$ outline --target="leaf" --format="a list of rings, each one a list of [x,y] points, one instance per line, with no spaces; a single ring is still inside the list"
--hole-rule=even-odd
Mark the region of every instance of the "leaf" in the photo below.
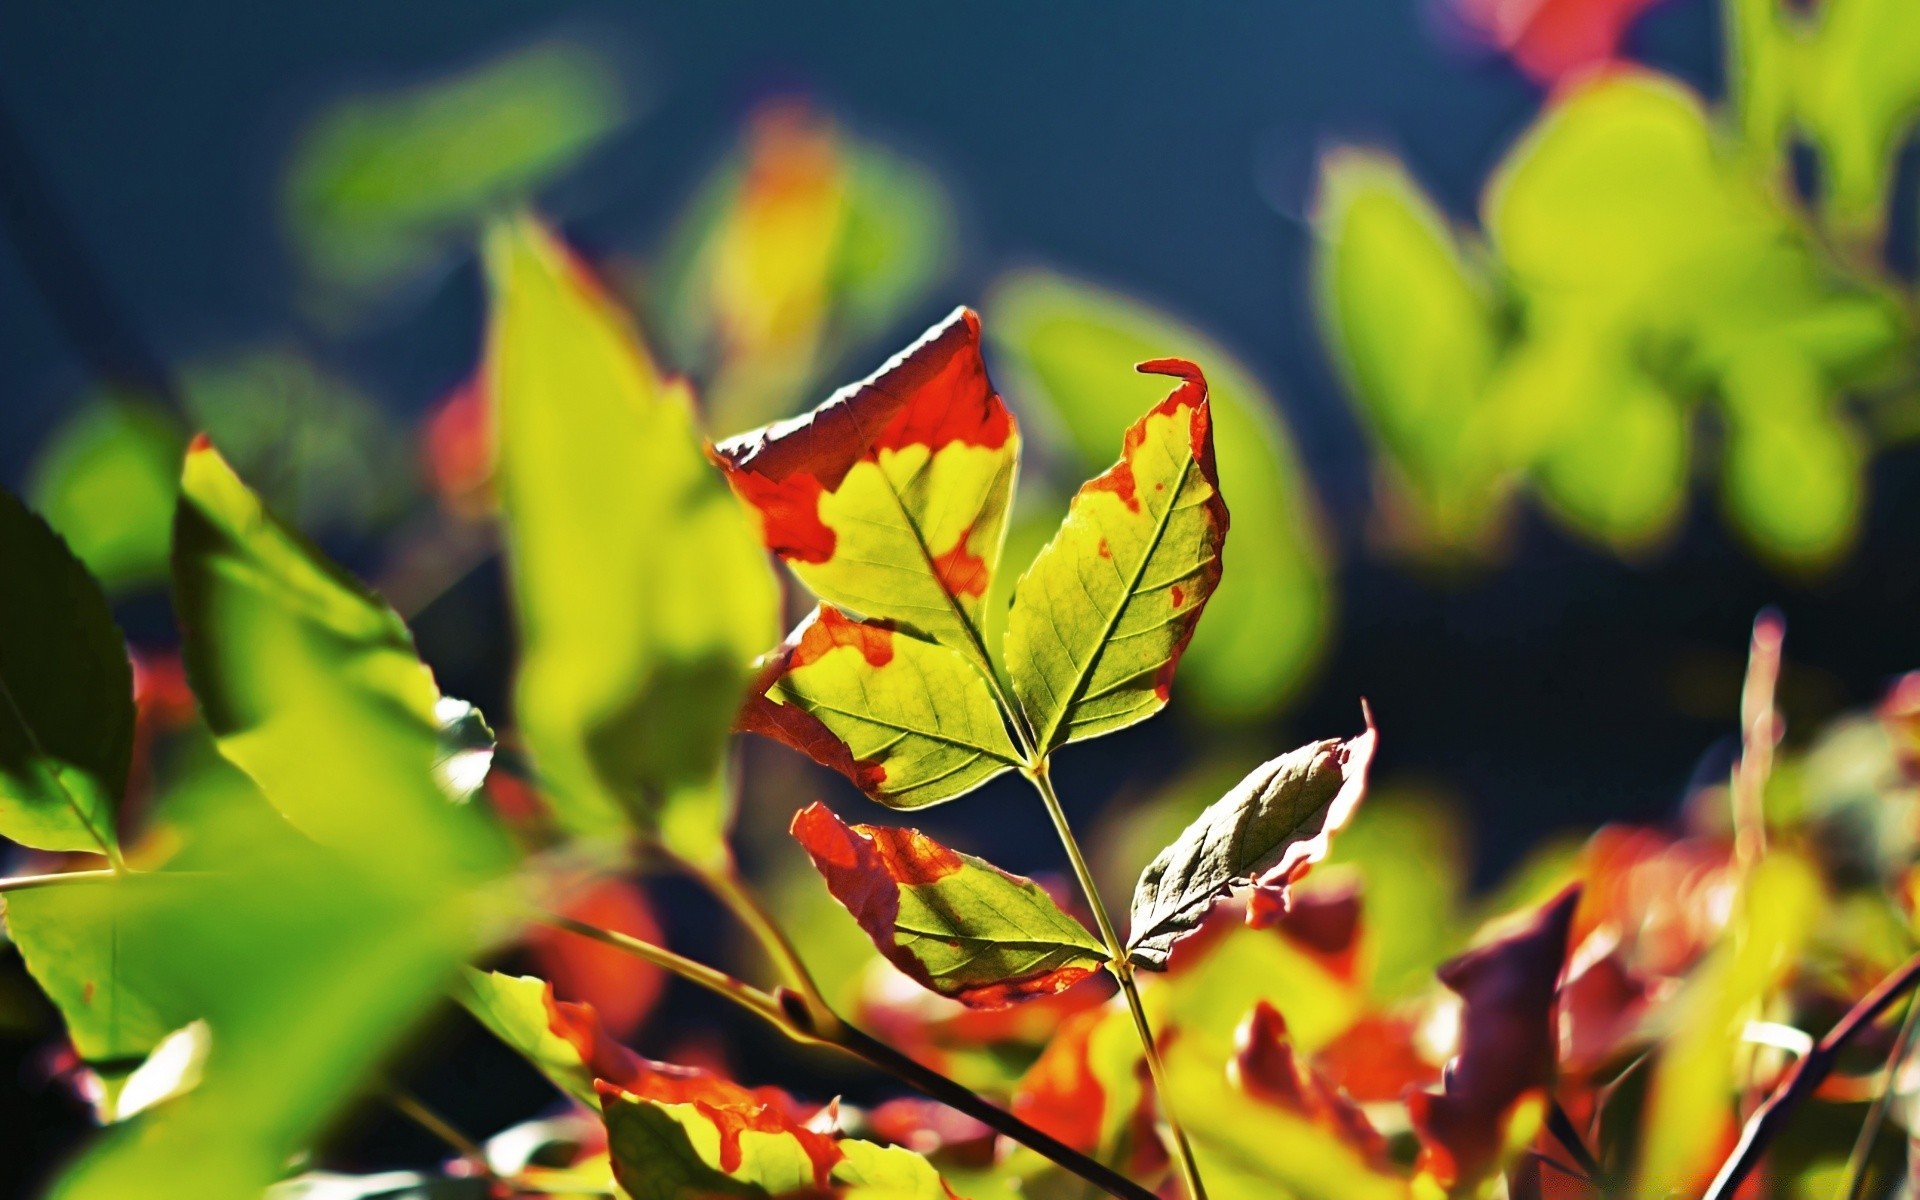
[[[815,611],[769,660],[737,725],[796,748],[846,776],[872,798],[893,808],[914,809],[955,798],[1020,762],[985,679],[955,651],[914,637],[885,623],[855,620],[828,606]]]
[[[592,1006],[616,1037],[627,1037],[637,1029],[660,1000],[668,978],[663,969],[614,947],[543,924],[528,932],[526,943],[540,975],[551,982],[557,994]],[[568,900],[561,909],[561,915],[658,944],[666,940],[645,890],[630,879],[609,879],[593,885]]]
[[[843,388],[810,413],[725,441],[715,451],[737,495],[758,514],[764,540],[824,602],[897,623],[900,628],[955,650],[987,673],[979,613],[1000,553],[1020,445],[1013,418],[988,379],[980,353],[979,318],[968,309],[959,309],[867,379]]]
[[[751,660],[778,637],[778,587],[746,520],[702,455],[700,437],[686,390],[662,380],[625,318],[563,245],[530,219],[496,225],[487,243],[494,302],[487,383],[497,412],[500,494],[524,651],[516,693],[520,726],[562,822],[577,833],[616,837],[630,824],[684,858],[710,864],[724,857],[728,811],[717,778],[727,734],[749,678]]]
[[[93,851],[118,859],[116,817],[129,772],[135,715],[130,662],[101,590],[60,538],[11,493],[0,491],[0,782],[0,835],[39,849]]]
[[[1139,365],[1143,373],[1169,375],[1182,381],[1170,395],[1127,429],[1120,462],[1079,489],[1060,528],[1017,585],[1003,645],[1008,675],[1040,752],[1122,728],[1155,714],[1168,700],[1173,672],[1221,575],[1220,557],[1229,522],[1215,467],[1207,385],[1199,368],[1183,360],[1156,360]]]
[[[1409,1095],[1409,1114],[1422,1145],[1420,1170],[1456,1196],[1478,1196],[1481,1184],[1498,1173],[1514,1136],[1515,1116],[1527,1102],[1540,1100],[1555,1078],[1558,1042],[1555,1012],[1557,986],[1570,951],[1569,936],[1580,891],[1575,885],[1538,911],[1520,929],[1461,955],[1440,967],[1440,981],[1463,1000],[1459,1051],[1447,1066],[1440,1092],[1422,1091]]]
[[[1247,366],[1204,334],[1142,301],[1044,270],[1012,272],[996,282],[986,308],[993,318],[985,329],[997,362],[1018,373],[1008,383],[1027,403],[1045,405],[1051,422],[1028,422],[1042,433],[1057,426],[1073,483],[1104,466],[1124,431],[1159,395],[1160,380],[1131,370],[1131,363],[1169,355],[1205,363],[1222,490],[1232,496],[1234,538],[1243,551],[1222,579],[1182,661],[1183,676],[1207,717],[1247,720],[1272,712],[1304,686],[1326,637],[1331,605],[1328,553],[1312,486],[1276,399]],[[1023,525],[1059,512],[1060,504],[1031,505],[1036,493],[1030,478],[1022,481],[1021,499],[1042,512],[1016,513],[1005,558],[1028,563],[1058,523],[1049,517],[1025,554],[1016,554]]]
[[[437,782],[436,764],[442,762],[442,697],[398,615],[267,510],[202,436],[186,455],[174,535],[174,587],[188,675],[222,753],[251,776],[274,806],[308,836],[337,849],[439,874],[444,870],[490,870],[504,859],[505,846],[480,810],[453,803]]]
[[[1231,1081],[1252,1099],[1300,1118],[1329,1134],[1376,1170],[1387,1171],[1389,1164],[1386,1141],[1357,1104],[1295,1055],[1281,1012],[1263,999],[1248,1015],[1236,1032],[1236,1052],[1227,1069]]]
[[[490,212],[525,197],[580,158],[624,121],[626,105],[619,80],[607,59],[591,46],[555,41],[522,48],[473,67],[414,86],[351,95],[322,112],[302,134],[288,167],[283,196],[285,217],[305,264],[325,289],[321,297],[332,309],[377,296],[430,268],[458,244],[462,234]]]
[[[834,896],[850,910],[884,956],[924,986],[976,1008],[999,1008],[1030,998],[1058,993],[1099,970],[1108,957],[1100,943],[1032,881],[1005,872],[978,858],[954,852],[916,830],[846,824],[817,801],[795,815],[791,832],[807,851]]]
[[[1136,886],[1131,911],[1130,958],[1146,969],[1165,970],[1173,946],[1198,928],[1215,902],[1235,887],[1253,885],[1278,893],[1328,854],[1333,837],[1351,820],[1363,796],[1376,738],[1369,716],[1367,732],[1344,742],[1330,739],[1305,746],[1262,764],[1197,818],[1147,866]]]
[[[165,579],[171,516],[177,489],[179,460],[186,438],[167,411],[149,403],[113,394],[92,397],[56,429],[41,448],[32,467],[28,493],[34,506],[65,540],[87,569],[109,589],[131,589]]]
[[[640,1072],[640,1059],[609,1034],[591,1005],[557,1000],[552,985],[540,979],[468,969],[454,994],[473,1016],[495,1036],[526,1059],[564,1093],[588,1107],[598,1107],[595,1080],[632,1081]]]
[[[743,1128],[736,1124],[743,1114],[703,1102],[663,1101],[608,1086],[601,1091],[615,1178],[632,1200],[693,1200],[711,1196],[770,1197],[802,1195],[897,1200],[951,1200],[952,1194],[925,1159],[902,1148],[885,1148],[853,1139],[836,1139],[809,1131],[793,1122],[756,1120]]]
[[[1020,1078],[1011,1100],[1013,1114],[1080,1151],[1110,1160],[1109,1154],[1127,1131],[1128,1119],[1142,1106],[1144,1095],[1137,1069],[1142,1063],[1140,1046],[1128,1018],[1117,1008],[1105,1007],[1073,1013],[1062,1021],[1039,1055]]]

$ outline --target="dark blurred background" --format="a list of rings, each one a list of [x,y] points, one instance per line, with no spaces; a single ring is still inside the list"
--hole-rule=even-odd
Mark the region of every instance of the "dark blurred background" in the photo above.
[[[168,5],[20,3],[0,8],[0,103],[9,129],[0,170],[13,221],[0,241],[0,483],[28,489],[46,446],[103,382],[45,292],[79,288],[91,321],[117,310],[125,333],[169,372],[243,347],[270,346],[346,381],[382,417],[356,429],[411,431],[469,376],[478,357],[484,316],[478,267],[458,248],[431,256],[350,316],[318,300],[283,201],[290,160],[316,117],[352,95],[426,84],[534,44],[585,47],[616,81],[623,115],[537,190],[539,206],[596,262],[646,263],[768,100],[799,95],[851,132],[920,163],[944,184],[956,231],[945,271],[826,368],[828,385],[862,374],[956,302],[976,304],[1005,269],[1041,265],[1111,286],[1176,314],[1235,352],[1274,396],[1324,517],[1330,624],[1317,662],[1289,705],[1240,736],[1267,753],[1356,729],[1358,697],[1369,697],[1383,732],[1378,778],[1446,795],[1465,812],[1482,883],[1553,831],[1670,813],[1696,774],[1724,769],[1753,614],[1778,604],[1790,623],[1782,705],[1795,728],[1874,699],[1892,674],[1920,664],[1920,459],[1898,449],[1874,462],[1862,532],[1850,556],[1815,576],[1768,568],[1728,531],[1701,479],[1676,535],[1655,551],[1624,558],[1570,536],[1523,504],[1503,559],[1444,571],[1386,552],[1377,531],[1369,444],[1319,338],[1309,285],[1310,209],[1318,154],[1333,142],[1358,142],[1398,153],[1452,217],[1472,221],[1483,178],[1542,105],[1543,88],[1420,3],[827,5],[418,3],[293,6],[198,1]],[[422,648],[450,691],[503,711],[511,633],[497,574],[483,562],[415,617]],[[1112,795],[1137,794],[1179,773],[1195,727],[1168,720],[1064,756],[1069,806],[1090,816]],[[924,822],[1019,871],[1059,867],[1042,814],[1007,786]],[[1705,0],[1670,0],[1632,26],[1627,51],[1717,97],[1722,87],[1717,9]],[[377,578],[398,518],[320,525],[322,544]],[[58,269],[36,282],[17,237],[49,238],[51,214],[90,260],[102,290]],[[162,599],[137,587],[123,593],[122,615],[135,644],[163,647],[172,637]],[[0,1127],[53,1117],[32,1083],[0,1100]],[[349,433],[342,456],[392,454],[376,434]],[[708,914],[673,892],[669,923],[696,929]],[[58,1142],[16,1162],[30,1179]],[[818,789],[846,801],[844,785],[821,777]]]

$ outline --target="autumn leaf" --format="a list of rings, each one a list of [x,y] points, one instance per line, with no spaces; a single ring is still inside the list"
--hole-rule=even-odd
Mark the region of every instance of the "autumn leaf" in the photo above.
[[[1262,999],[1236,1030],[1236,1054],[1227,1066],[1230,1079],[1249,1097],[1305,1120],[1347,1146],[1372,1167],[1383,1170],[1388,1166],[1386,1141],[1355,1102],[1295,1054],[1280,1011]]]
[[[1020,446],[1012,417],[991,384],[980,355],[979,317],[962,307],[867,379],[843,388],[811,412],[720,443],[714,452],[736,493],[759,517],[763,539],[822,601],[896,623],[900,628],[958,651],[983,672],[990,673],[980,632],[980,608],[999,557]]]
[[[1376,738],[1369,718],[1367,731],[1347,741],[1325,740],[1289,752],[1258,767],[1193,822],[1146,867],[1135,889],[1131,915],[1130,958],[1147,969],[1164,970],[1174,945],[1198,929],[1215,902],[1234,888],[1252,885],[1268,896],[1268,905],[1283,901],[1287,885],[1327,855],[1333,837],[1349,822],[1363,797]]]
[[[1059,993],[1098,970],[1108,957],[1098,941],[1031,880],[1006,873],[979,858],[954,852],[916,830],[846,824],[817,801],[796,815],[791,831],[812,858],[835,898],[848,908],[887,959],[928,988],[976,1008],[998,1008],[1032,997]]]
[[[121,634],[113,622],[104,593],[58,535],[11,493],[0,490],[0,645],[0,835],[35,848],[58,851],[79,850],[118,856],[116,817],[129,773],[135,722],[131,667]]]
[[[558,994],[591,1005],[615,1036],[624,1037],[633,1033],[662,997],[667,977],[661,968],[608,945],[544,924],[528,932],[526,943],[536,966]],[[636,881],[615,878],[598,882],[568,900],[559,911],[566,917],[658,944],[665,939],[645,890]]]
[[[663,378],[622,312],[559,241],[530,219],[496,225],[487,242],[494,304],[485,390],[496,414],[497,482],[524,651],[516,691],[519,724],[557,815],[575,833],[617,837],[631,826],[684,858],[712,865],[724,859],[728,810],[717,775],[730,725],[751,677],[751,661],[778,636],[778,588],[748,521],[706,460],[688,391]]]
[[[1521,928],[1451,960],[1439,969],[1440,982],[1462,998],[1460,1050],[1446,1066],[1439,1092],[1421,1091],[1409,1095],[1409,1114],[1422,1145],[1420,1170],[1455,1196],[1476,1196],[1481,1185],[1499,1171],[1513,1136],[1512,1125],[1527,1101],[1539,1102],[1554,1080],[1558,1046],[1555,1022],[1556,989],[1569,951],[1569,934],[1581,891],[1574,885],[1538,911]]]
[[[1005,663],[1013,690],[1041,752],[1125,727],[1156,713],[1168,699],[1174,669],[1219,578],[1229,515],[1219,492],[1205,379],[1198,367],[1183,360],[1165,359],[1140,364],[1143,373],[1169,375],[1182,381],[1172,393],[1127,430],[1119,463],[1080,488],[1061,527],[1016,586],[1004,640]]]
[[[468,1011],[501,1042],[516,1051],[564,1093],[583,1104],[597,1106],[596,1079],[630,1080],[638,1071],[639,1058],[608,1033],[594,1009],[588,1004],[558,1000],[551,985],[541,979],[468,969],[453,993]]]
[[[829,606],[817,609],[768,660],[737,725],[800,750],[846,776],[875,801],[900,809],[920,808],[961,795],[1020,761],[985,679],[955,650],[916,638],[883,622],[856,620]]]

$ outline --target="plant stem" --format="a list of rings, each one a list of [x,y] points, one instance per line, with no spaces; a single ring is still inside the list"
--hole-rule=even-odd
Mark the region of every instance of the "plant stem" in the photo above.
[[[1742,752],[1732,780],[1731,793],[1736,862],[1743,875],[1764,855],[1766,844],[1764,794],[1781,728],[1775,701],[1786,624],[1778,612],[1767,608],[1756,617],[1752,631],[1749,658],[1740,704]]]
[[[0,893],[38,888],[112,879],[124,873],[120,868],[102,868],[60,873],[18,876],[0,879]]]
[[[713,868],[683,860],[677,860],[682,867],[705,885],[749,932],[760,945],[785,984],[823,1012],[828,1008],[826,1000],[797,949],[754,893],[744,885],[733,867]]]
[[[1847,1200],[1860,1200],[1864,1192],[1872,1147],[1882,1127],[1897,1087],[1901,1070],[1911,1050],[1916,1032],[1920,1027],[1920,1003],[1910,999],[1902,1024],[1888,1059],[1886,1083],[1872,1103],[1849,1157]]]
[[[491,1177],[493,1173],[484,1149],[408,1091],[398,1087],[390,1087],[387,1099],[394,1109],[443,1142],[458,1154],[482,1169]]]
[[[539,914],[540,921],[598,941],[666,969],[751,1011],[797,1041],[832,1047],[892,1075],[926,1095],[981,1122],[1121,1200],[1157,1200],[1152,1192],[1090,1157],[1048,1135],[961,1085],[866,1034],[834,1013],[826,1004],[784,988],[770,994],[653,943],[555,914]]]
[[[1797,1109],[1833,1070],[1842,1049],[1920,982],[1920,954],[1915,955],[1865,996],[1807,1054],[1795,1062],[1775,1089],[1747,1121],[1734,1152],[1729,1157],[1702,1200],[1731,1200],[1765,1153],[1768,1147]]]
[[[1176,1158],[1191,1200],[1206,1200],[1206,1194],[1187,1135],[1173,1109],[1165,1070],[1135,982],[1133,969],[1124,944],[1116,931],[1049,777],[1047,758],[1041,756],[1035,765],[1024,772],[1040,795],[1095,918],[1098,929],[1110,957],[1107,965],[1127,1002],[1171,1137]]]

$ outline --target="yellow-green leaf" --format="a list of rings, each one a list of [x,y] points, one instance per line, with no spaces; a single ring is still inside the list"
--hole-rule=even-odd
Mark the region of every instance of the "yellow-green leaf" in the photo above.
[[[873,799],[896,809],[920,808],[957,797],[1020,762],[986,678],[956,651],[915,637],[886,623],[856,620],[831,607],[822,607],[809,617],[768,661],[755,696],[741,713],[740,728],[782,741],[845,775]]]
[[[796,814],[790,831],[807,851],[835,898],[845,905],[887,958],[922,985],[975,1008],[1000,1008],[1027,999],[1060,992],[1099,970],[1109,957],[1102,944],[1031,880],[1010,874],[977,857],[954,852],[916,830],[844,823],[819,801]]]
[[[40,849],[92,851],[118,857],[116,817],[129,770],[134,723],[131,666],[101,589],[55,533],[11,493],[0,489],[0,835]]]
[[[704,455],[686,390],[663,380],[624,316],[558,241],[529,219],[496,226],[488,242],[494,301],[488,382],[497,414],[501,500],[524,649],[517,693],[520,726],[561,819],[576,832],[613,836],[630,824],[684,857],[709,862],[723,856],[727,812],[715,780],[730,723],[749,679],[751,661],[778,637],[778,587],[747,520]]]
[[[1182,360],[1156,360],[1141,365],[1142,372],[1178,377],[1180,386],[1126,431],[1120,462],[1079,490],[1062,526],[1018,583],[1005,635],[1004,654],[1013,690],[1040,751],[1113,731],[1151,716],[1167,703],[1175,666],[1221,576],[1221,553],[1228,527],[1228,510],[1220,495],[1206,382],[1199,368]]]

